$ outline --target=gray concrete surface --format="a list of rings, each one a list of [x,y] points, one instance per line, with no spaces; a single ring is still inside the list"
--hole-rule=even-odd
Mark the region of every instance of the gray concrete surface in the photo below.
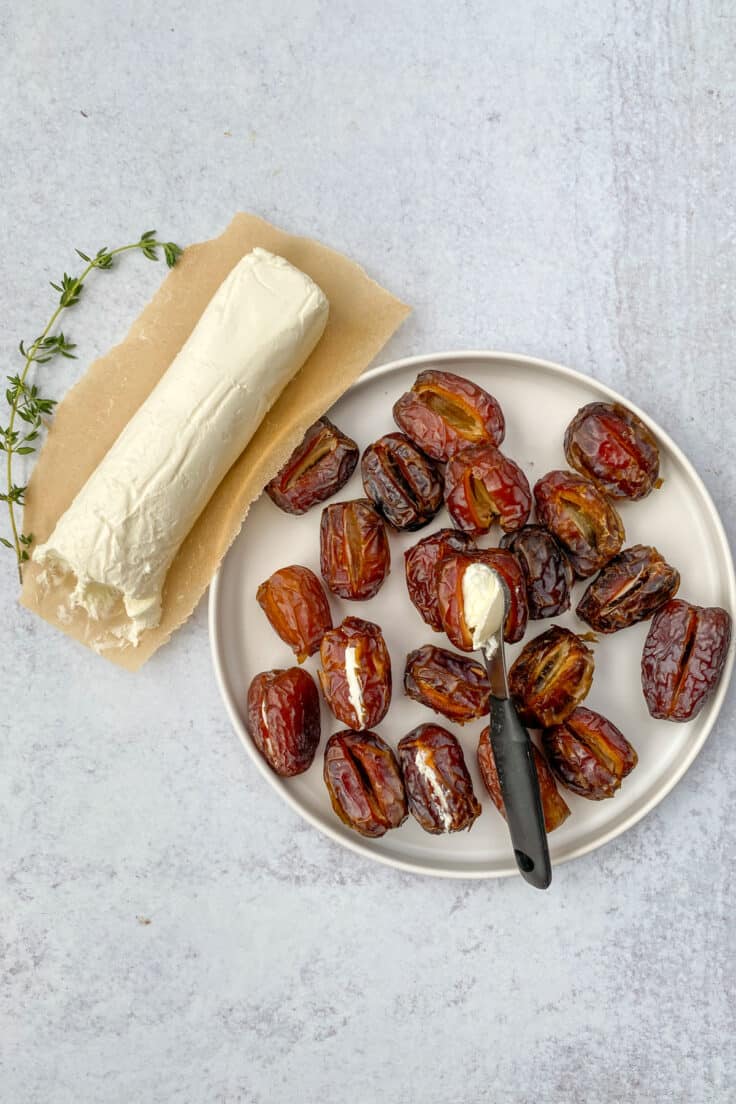
[[[537,896],[516,880],[486,885],[422,880],[360,861],[303,825],[255,774],[229,727],[210,669],[205,604],[175,640],[134,680],[83,652],[19,609],[10,558],[0,570],[3,731],[0,746],[1,1098],[9,1104],[356,1102],[609,1104],[734,1101],[734,696],[689,776],[647,820],[601,851],[559,869],[550,895]],[[0,0],[1,361],[14,371],[17,340],[34,334],[52,302],[46,282],[74,264],[73,249],[121,243],[151,225],[182,244],[218,233],[236,209],[250,209],[350,254],[416,309],[385,356],[456,347],[498,347],[559,360],[608,382],[652,412],[693,458],[734,537],[734,156],[736,11],[728,0],[410,3],[311,0],[140,4]],[[47,389],[58,397],[95,354],[119,338],[159,281],[161,270],[138,257],[95,284],[69,324],[82,358],[49,369]]]

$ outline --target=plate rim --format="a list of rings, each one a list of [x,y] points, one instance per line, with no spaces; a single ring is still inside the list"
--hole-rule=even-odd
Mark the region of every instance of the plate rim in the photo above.
[[[629,399],[593,376],[543,358],[498,350],[471,349],[407,356],[368,368],[344,394],[378,377],[407,369],[450,361],[480,362],[503,361],[533,367],[593,388],[610,400],[621,403],[640,417],[680,462],[705,504],[719,544],[728,584],[728,604],[731,615],[736,607],[736,573],[729,543],[720,515],[704,482],[687,455],[658,423]],[[208,605],[208,634],[215,679],[233,729],[260,773],[287,804],[304,820],[336,843],[368,859],[415,875],[474,880],[519,876],[515,864],[490,870],[465,870],[439,863],[429,866],[374,850],[357,833],[355,839],[344,835],[306,810],[289,791],[282,780],[272,772],[253,746],[228,688],[217,623],[222,563],[210,583]],[[563,856],[554,860],[553,865],[559,866],[601,848],[633,827],[663,801],[689,770],[708,738],[719,716],[730,684],[736,650],[736,637],[734,633],[724,668],[703,729],[672,773],[647,801],[593,840],[584,841]]]

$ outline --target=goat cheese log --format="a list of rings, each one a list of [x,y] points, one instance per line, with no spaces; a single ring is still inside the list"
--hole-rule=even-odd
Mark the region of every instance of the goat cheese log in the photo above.
[[[130,623],[117,633],[122,641],[137,645],[141,632],[160,623],[164,579],[178,549],[225,474],[246,447],[272,404],[309,356],[322,335],[328,316],[328,301],[318,285],[283,258],[257,248],[240,260],[217,290],[185,345],[58,521],[49,539],[37,547],[32,558],[48,569],[52,578],[72,574],[77,578],[68,604],[83,608],[94,621],[114,613],[122,603]]]

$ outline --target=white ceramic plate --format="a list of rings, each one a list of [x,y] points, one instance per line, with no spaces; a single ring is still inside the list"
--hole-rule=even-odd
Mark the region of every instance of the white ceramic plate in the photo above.
[[[330,597],[335,625],[351,613],[381,625],[392,659],[394,696],[389,713],[377,730],[394,748],[402,736],[419,723],[436,720],[460,738],[483,811],[471,831],[443,837],[426,834],[412,818],[379,840],[367,840],[343,826],[332,811],[322,777],[322,752],[327,736],[343,727],[323,705],[323,739],[311,769],[297,778],[282,780],[272,773],[253,746],[244,726],[244,706],[250,679],[261,670],[294,665],[294,656],[272,630],[255,599],[257,585],[279,567],[298,562],[319,573],[319,508],[297,518],[281,512],[264,494],[252,509],[210,589],[209,624],[215,672],[231,721],[252,761],[268,783],[308,821],[340,843],[370,858],[415,872],[453,877],[494,877],[517,873],[505,823],[486,795],[475,763],[481,722],[458,727],[403,696],[403,672],[406,653],[427,642],[449,647],[445,636],[430,631],[407,598],[402,552],[421,537],[451,523],[444,509],[430,525],[417,533],[391,534],[392,574],[371,602],[346,602]],[[618,400],[635,410],[654,431],[660,445],[663,486],[643,501],[619,506],[627,534],[626,544],[651,543],[681,572],[680,596],[702,605],[722,605],[733,614],[736,601],[734,569],[722,524],[704,485],[683,453],[652,420],[606,386],[564,367],[537,359],[494,352],[465,352],[408,358],[371,370],[333,407],[328,416],[363,447],[395,427],[390,408],[423,368],[441,367],[469,377],[498,397],[508,424],[502,450],[521,464],[532,484],[549,469],[566,466],[562,445],[564,429],[579,407],[594,400]],[[551,856],[555,864],[582,855],[619,835],[649,812],[683,776],[707,738],[723,701],[733,662],[733,645],[717,692],[694,721],[681,725],[650,718],[641,693],[639,663],[648,622],[600,639],[595,648],[596,668],[593,686],[585,704],[609,717],[636,747],[640,763],[613,799],[595,803],[562,791],[573,813],[550,837]],[[360,466],[336,499],[361,497]],[[579,630],[587,628],[570,612],[554,622]],[[550,626],[551,621],[529,622],[526,641]],[[316,676],[318,657],[312,657],[305,665]],[[496,544],[497,530],[478,544]],[[586,584],[576,583],[572,607]],[[510,661],[522,645],[509,648]]]

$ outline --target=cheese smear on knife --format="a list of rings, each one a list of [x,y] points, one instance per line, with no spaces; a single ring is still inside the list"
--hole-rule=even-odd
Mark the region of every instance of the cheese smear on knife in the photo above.
[[[160,623],[163,583],[174,556],[223,477],[250,441],[272,404],[309,356],[322,335],[328,317],[328,301],[318,286],[305,274],[280,257],[258,248],[241,259],[217,290],[189,338],[155,388],[135,414],[60,519],[48,540],[36,548],[32,559],[48,569],[50,577],[72,575],[77,579],[68,604],[83,608],[91,619],[100,620],[123,607],[129,621],[115,631],[121,643],[137,644],[141,632]]]

